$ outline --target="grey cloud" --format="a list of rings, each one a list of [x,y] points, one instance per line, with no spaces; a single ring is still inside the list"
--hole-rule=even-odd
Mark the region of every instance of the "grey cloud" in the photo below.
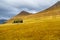
[[[18,14],[19,9],[16,8],[11,6],[12,5],[5,4],[5,3],[0,1],[0,18],[4,17],[8,18],[9,17],[10,18],[15,15],[16,15],[17,12]]]
[[[52,5],[56,2],[58,2],[56,0],[54,1],[48,0],[50,1],[46,0],[41,0],[43,1],[39,0],[23,0],[25,1],[21,0],[0,0],[0,18],[11,18],[11,17],[16,15],[23,10],[33,13],[35,13],[39,11],[43,10],[51,6],[52,3]],[[49,2],[50,2],[50,3],[49,4]]]

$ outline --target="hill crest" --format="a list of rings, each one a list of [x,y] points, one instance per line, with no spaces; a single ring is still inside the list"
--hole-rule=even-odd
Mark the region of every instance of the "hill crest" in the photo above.
[[[27,11],[22,11],[16,16],[21,15],[19,16],[24,16],[32,14],[33,13],[25,12]]]
[[[59,1],[52,6],[40,12],[37,13],[42,13],[47,12],[52,10],[52,11],[56,9],[60,9],[60,1]]]

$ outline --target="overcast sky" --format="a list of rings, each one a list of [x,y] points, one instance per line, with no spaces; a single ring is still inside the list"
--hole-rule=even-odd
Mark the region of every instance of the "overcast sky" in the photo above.
[[[23,10],[33,13],[35,13],[45,9],[48,8],[57,2],[59,0],[0,0],[0,20],[2,18],[6,18],[7,19],[12,17],[16,15]]]

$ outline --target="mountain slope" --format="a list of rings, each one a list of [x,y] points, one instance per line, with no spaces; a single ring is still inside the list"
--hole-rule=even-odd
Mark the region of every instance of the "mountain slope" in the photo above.
[[[43,18],[43,20],[39,19],[39,21],[36,20],[34,23],[31,23],[27,22],[29,23],[16,24],[8,24],[0,25],[0,40],[60,40],[60,18],[55,19],[53,18],[54,19],[47,17],[50,19],[48,20],[47,18]],[[32,18],[32,20],[33,20],[33,19]],[[37,21],[37,22],[36,23],[36,21]],[[42,22],[41,23],[41,21],[42,21]]]
[[[31,19],[43,17],[50,16],[52,16],[57,17],[55,16],[60,15],[60,1],[58,2],[49,8],[43,11],[37,13],[33,15],[28,15],[30,16],[24,18],[28,19],[30,18]]]
[[[60,15],[60,1],[58,2],[49,8],[45,10],[42,11],[30,16],[26,17],[27,18],[36,18],[48,16],[55,16],[56,18],[56,15]]]
[[[51,10],[49,11],[54,10],[59,8],[60,10],[60,1],[58,1],[58,2],[49,8],[41,12],[47,11]]]
[[[24,16],[32,14],[25,11],[23,11],[16,16],[20,15],[18,16]]]
[[[32,14],[33,13],[29,13],[25,11],[21,11],[20,13],[13,17],[13,18],[18,17],[22,17],[27,16]]]
[[[45,10],[41,12],[37,12],[40,13],[42,13],[44,15],[53,15],[51,16],[56,15],[60,15],[60,2],[59,0],[56,4]]]
[[[56,3],[56,4],[49,8],[41,12],[39,12],[33,15],[30,15],[21,17],[19,16],[14,18],[16,19],[10,20],[6,23],[12,23],[13,20],[14,22],[14,20],[23,18],[23,21],[26,22],[34,22],[34,20],[37,21],[43,17],[44,18],[48,16],[50,16],[54,18],[56,18],[57,15],[60,15],[60,1]]]
[[[29,13],[25,11],[20,12],[18,15],[17,15],[7,21],[7,23],[12,22],[15,20],[18,20],[22,19],[26,16],[32,15],[32,13]]]

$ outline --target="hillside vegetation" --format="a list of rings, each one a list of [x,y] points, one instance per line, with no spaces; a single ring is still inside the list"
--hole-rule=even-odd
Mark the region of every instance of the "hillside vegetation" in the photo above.
[[[57,17],[47,16],[49,17],[41,18],[38,20],[37,19],[32,22],[27,23],[27,22],[20,24],[8,24],[0,25],[0,40],[60,40],[60,18],[57,14]]]

